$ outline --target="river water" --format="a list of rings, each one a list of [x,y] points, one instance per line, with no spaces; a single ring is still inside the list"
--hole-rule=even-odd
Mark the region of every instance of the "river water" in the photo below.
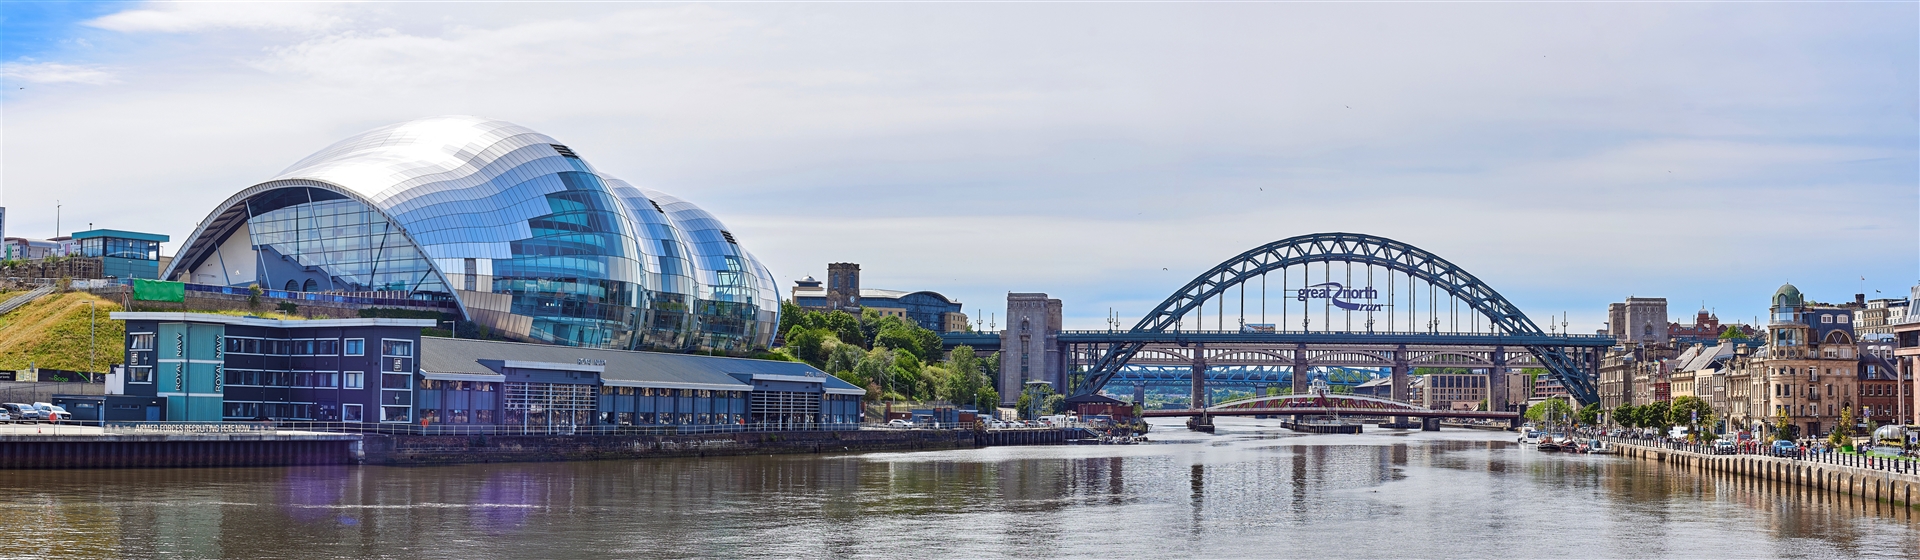
[[[1435,432],[1376,431],[1359,435],[1297,435],[1251,419],[1222,419],[1218,435],[1196,434],[1170,424],[1157,426],[1148,445],[1009,447],[953,451],[419,467],[331,467],[0,472],[0,556],[312,558],[411,557],[459,558],[1132,557],[1679,557],[1913,558],[1920,555],[1918,511],[1733,477],[1703,475],[1619,457],[1548,454],[1517,446],[1509,433],[1462,430]]]

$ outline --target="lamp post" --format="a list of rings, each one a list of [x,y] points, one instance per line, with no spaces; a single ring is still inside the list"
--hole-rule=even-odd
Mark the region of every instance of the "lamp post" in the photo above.
[[[448,324],[451,337],[457,339],[457,321],[449,320],[447,321],[440,321],[440,323]]]

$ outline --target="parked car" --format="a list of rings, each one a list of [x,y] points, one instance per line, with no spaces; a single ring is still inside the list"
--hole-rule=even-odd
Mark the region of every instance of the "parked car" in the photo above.
[[[1772,455],[1778,457],[1798,457],[1800,453],[1798,445],[1789,440],[1779,440],[1774,442],[1770,450]]]
[[[1737,447],[1731,440],[1718,440],[1713,444],[1712,453],[1718,455],[1731,455],[1737,453]]]
[[[14,422],[34,423],[40,421],[44,418],[44,414],[30,404],[16,403],[5,403],[0,405],[0,408],[5,408],[13,418]]]
[[[889,421],[887,425],[894,428],[912,428],[915,426],[913,422],[903,419],[894,419]]]
[[[0,423],[12,423],[12,418],[11,413],[4,409],[0,409]]]
[[[71,416],[64,407],[43,402],[37,402],[32,405],[42,413],[42,417],[53,423],[58,423],[71,420]]]

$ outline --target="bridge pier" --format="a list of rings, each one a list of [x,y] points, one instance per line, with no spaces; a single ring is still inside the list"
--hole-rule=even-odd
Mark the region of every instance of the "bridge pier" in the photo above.
[[[1391,370],[1391,385],[1390,396],[1392,400],[1405,403],[1409,400],[1409,381],[1408,377],[1409,369],[1407,361],[1407,349],[1405,344],[1398,345],[1394,353],[1394,361]],[[1393,417],[1393,425],[1405,426],[1408,422],[1408,418],[1403,416]]]
[[[1493,367],[1489,370],[1488,383],[1489,392],[1488,401],[1488,411],[1507,411],[1508,401],[1506,382],[1507,372],[1505,351],[1503,346],[1495,346],[1492,353],[1492,361]]]
[[[1307,347],[1305,343],[1297,343],[1293,355],[1293,364],[1291,374],[1291,386],[1293,395],[1303,395],[1308,393],[1310,385],[1310,372]]]
[[[1210,400],[1206,384],[1206,375],[1207,367],[1205,358],[1204,343],[1195,343],[1194,347],[1192,371],[1191,375],[1192,385],[1191,408],[1198,412],[1187,422],[1190,430],[1213,433],[1214,428],[1206,409],[1210,406]]]
[[[1142,382],[1137,382],[1133,384],[1133,402],[1134,406],[1145,407],[1145,384]]]
[[[1439,431],[1440,427],[1441,419],[1436,417],[1428,417],[1422,419],[1421,426],[1421,431]]]

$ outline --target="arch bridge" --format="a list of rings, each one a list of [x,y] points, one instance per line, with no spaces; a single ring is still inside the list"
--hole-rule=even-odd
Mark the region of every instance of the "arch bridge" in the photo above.
[[[1306,372],[1318,367],[1386,368],[1392,371],[1392,401],[1407,401],[1407,375],[1412,368],[1463,368],[1488,371],[1488,401],[1492,411],[1508,411],[1505,373],[1515,368],[1538,368],[1581,403],[1597,402],[1594,376],[1600,351],[1616,343],[1610,336],[1569,334],[1551,324],[1544,330],[1490,286],[1457,265],[1427,251],[1396,240],[1358,233],[1319,233],[1288,238],[1248,250],[1204,272],[1170,295],[1129,330],[1063,331],[1058,336],[1067,378],[1059,380],[1071,394],[1093,394],[1123,375],[1129,366],[1189,367],[1196,395],[1204,395],[1208,369],[1217,366],[1284,366],[1291,372]],[[1294,395],[1305,395],[1309,375],[1288,375]],[[1186,412],[1204,416],[1209,407]],[[1267,297],[1276,288],[1279,298]]]

